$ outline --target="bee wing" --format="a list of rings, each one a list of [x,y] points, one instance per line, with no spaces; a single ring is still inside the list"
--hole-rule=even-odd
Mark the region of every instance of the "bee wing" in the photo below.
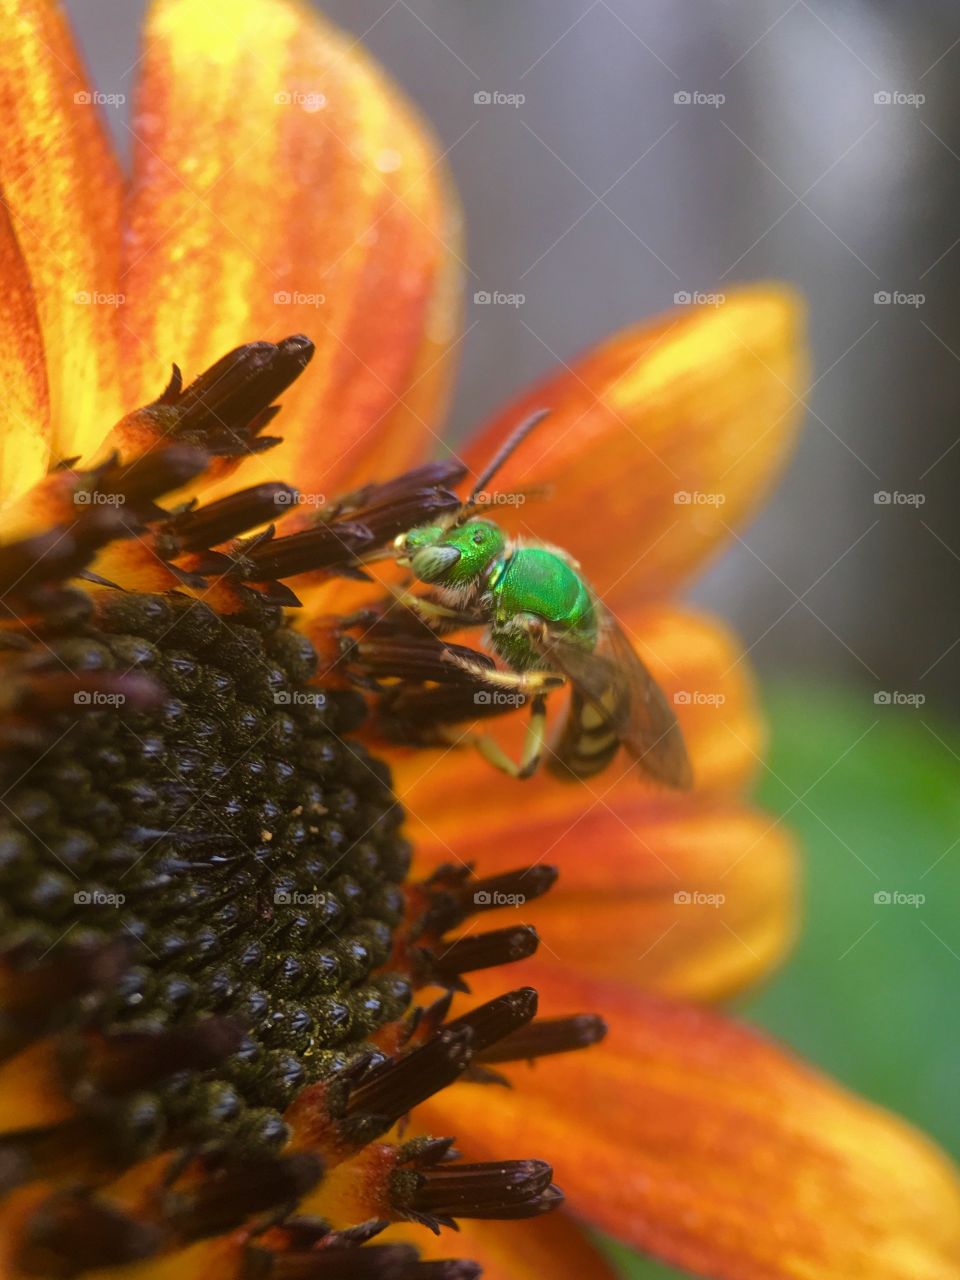
[[[574,687],[616,734],[642,770],[663,784],[680,789],[692,787],[692,770],[680,728],[663,692],[614,618],[605,612],[597,648],[591,653],[572,645],[560,634],[544,628],[533,641],[545,659],[570,680]]]
[[[680,727],[663,691],[639,656],[617,621],[611,615],[605,614],[599,647],[601,652],[611,658],[620,676],[629,686],[629,715],[627,729],[621,734],[624,744],[640,765],[650,774],[668,785],[681,789],[689,789],[693,782],[692,769]]]

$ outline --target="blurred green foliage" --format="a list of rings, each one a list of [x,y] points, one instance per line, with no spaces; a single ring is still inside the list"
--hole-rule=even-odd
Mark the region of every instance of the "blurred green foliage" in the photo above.
[[[954,1014],[960,965],[960,735],[922,707],[905,709],[875,703],[872,690],[828,689],[782,684],[765,691],[773,741],[757,798],[771,812],[783,815],[802,843],[807,890],[801,937],[788,963],[759,991],[740,1003],[737,1014],[770,1031],[851,1089],[906,1116],[960,1157],[960,1108],[956,1104],[956,1064],[960,1059],[960,1020]],[[630,1280],[661,1280],[686,1273],[645,1261],[610,1242],[610,1255]],[[920,905],[875,900],[875,894],[925,895]]]

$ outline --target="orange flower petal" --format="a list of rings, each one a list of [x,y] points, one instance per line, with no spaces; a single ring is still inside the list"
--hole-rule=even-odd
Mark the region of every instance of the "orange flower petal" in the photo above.
[[[606,772],[584,784],[572,784],[556,780],[544,771],[522,784],[508,782],[472,749],[396,754],[394,765],[397,791],[407,810],[416,847],[458,850],[461,835],[507,830],[518,821],[518,804],[527,821],[572,822],[593,802],[616,808],[621,799],[644,806],[636,812],[636,822],[647,808],[654,813],[666,802],[698,804],[706,794],[739,793],[755,772],[764,737],[748,665],[742,659],[742,648],[727,627],[701,613],[662,605],[651,605],[620,614],[621,623],[675,708],[693,765],[695,793],[685,798],[651,790],[621,754]],[[486,724],[517,756],[526,721],[521,713]]]
[[[615,1280],[616,1272],[579,1227],[565,1213],[555,1212],[541,1218],[521,1222],[459,1220],[457,1233],[445,1231],[437,1238],[430,1237],[421,1226],[396,1225],[389,1228],[376,1242],[405,1241],[417,1246],[423,1259],[465,1258],[482,1264],[484,1280],[584,1280]]]
[[[53,1126],[74,1114],[74,1107],[62,1090],[55,1046],[51,1040],[41,1040],[33,1043],[6,1059],[0,1068],[0,1133],[6,1134],[35,1127]]]
[[[655,813],[620,799],[615,806],[586,804],[582,817],[542,822],[524,817],[522,808],[511,826],[463,836],[456,845],[457,856],[475,864],[484,876],[540,862],[560,867],[559,880],[544,898],[483,916],[482,927],[498,928],[520,920],[536,927],[542,941],[535,961],[529,962],[527,978],[536,987],[542,972],[569,971],[591,976],[615,978],[645,990],[701,1000],[725,999],[767,974],[780,961],[795,933],[798,898],[795,847],[771,818],[731,808],[697,810],[686,804],[670,805]],[[418,857],[418,871],[451,859],[449,851],[434,847]],[[514,982],[514,974],[500,970],[500,984]],[[467,931],[478,928],[474,918]]]
[[[50,450],[49,400],[43,347],[30,280],[6,209],[0,205],[0,281],[3,289],[4,303],[0,316],[0,381],[5,389],[0,408],[0,502],[7,503],[33,485],[45,472]]]
[[[689,611],[651,605],[626,615],[624,625],[677,709],[692,758],[698,788],[692,795],[650,790],[623,757],[586,784],[569,784],[543,775],[522,784],[503,779],[475,752],[451,751],[431,763],[420,756],[395,768],[397,790],[407,810],[420,875],[445,862],[474,862],[486,876],[542,861],[560,868],[559,882],[544,899],[522,906],[518,914],[541,931],[542,942],[536,966],[560,966],[599,976],[621,977],[646,989],[703,1000],[723,998],[757,980],[778,963],[793,936],[798,895],[795,850],[787,835],[773,819],[747,811],[729,795],[753,769],[763,738],[749,680],[736,643],[723,626]],[[521,714],[509,728],[515,755],[526,721]]]
[[[405,808],[420,875],[445,862],[474,862],[486,876],[540,862],[559,867],[560,881],[546,898],[522,907],[522,918],[540,928],[543,940],[537,964],[569,966],[599,976],[619,976],[652,990],[699,999],[722,999],[768,972],[781,958],[794,933],[797,900],[795,852],[788,836],[772,819],[748,812],[730,794],[740,792],[762,749],[762,732],[749,676],[735,640],[723,625],[687,610],[651,605],[625,614],[622,623],[677,710],[692,759],[697,790],[689,794],[652,790],[621,755],[604,774],[579,785],[556,780],[545,772],[521,784],[504,779],[472,749],[408,756],[394,763],[395,786]],[[526,720],[522,714],[494,730],[518,757]]]
[[[466,458],[479,471],[512,427],[535,407],[549,407],[551,414],[504,467],[492,487],[504,492],[546,484],[551,490],[549,501],[523,506],[503,519],[515,529],[567,547],[579,559],[600,595],[621,600],[662,593],[701,561],[758,503],[782,461],[796,422],[807,375],[800,334],[802,311],[796,296],[774,285],[737,290],[719,307],[683,309],[662,320],[616,335],[522,396],[470,445]],[[497,507],[498,518],[510,509]]]
[[[354,41],[289,0],[237,0],[227,20],[205,0],[156,0],[148,18],[139,105],[126,280],[131,299],[128,396],[131,406],[151,400],[161,389],[175,360],[190,379],[239,343],[305,332],[318,346],[308,374],[285,395],[280,431],[287,443],[250,464],[245,479],[286,477],[308,492],[330,494],[356,474],[364,458],[383,447],[392,466],[405,462],[420,450],[445,382],[444,357],[456,327],[451,274],[457,218],[434,145],[399,93]]]
[[[960,1187],[956,1171],[931,1143],[894,1116],[861,1101],[754,1031],[707,1011],[625,992],[609,984],[578,981],[567,974],[541,986],[541,1009],[547,1014],[600,1010],[610,1023],[609,1041],[590,1050],[512,1070],[514,1090],[463,1084],[448,1090],[418,1111],[418,1121],[435,1133],[454,1134],[469,1160],[533,1152],[549,1154],[571,1206],[598,1227],[684,1268],[722,1280],[954,1280],[960,1272]]]
[[[121,181],[89,84],[59,6],[44,0],[0,0],[0,185],[31,279],[45,348],[55,458],[90,454],[121,412],[117,331],[119,229]]]
[[[179,1280],[209,1280],[210,1276],[222,1280],[240,1280],[246,1270],[247,1239],[243,1232],[235,1233],[197,1242],[169,1253],[160,1254],[142,1261],[100,1269],[85,1270],[85,1280],[168,1280],[173,1275]]]

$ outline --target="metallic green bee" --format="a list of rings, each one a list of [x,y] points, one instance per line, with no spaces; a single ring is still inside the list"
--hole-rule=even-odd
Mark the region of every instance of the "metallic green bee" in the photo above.
[[[448,657],[480,682],[530,698],[531,719],[520,762],[514,762],[491,736],[477,735],[472,742],[492,764],[518,778],[529,778],[539,766],[545,747],[547,693],[569,682],[572,694],[567,715],[549,751],[548,767],[559,776],[586,779],[606,768],[622,744],[645,774],[664,784],[682,789],[691,786],[691,770],[681,732],[665,696],[619,626],[581,574],[577,563],[561,548],[511,539],[493,520],[477,516],[477,498],[500,467],[545,414],[541,411],[520,425],[481,476],[468,499],[451,518],[399,534],[393,545],[397,560],[433,590],[429,599],[403,592],[401,600],[429,624],[441,628],[484,625],[490,645],[507,669],[492,669],[457,650]]]

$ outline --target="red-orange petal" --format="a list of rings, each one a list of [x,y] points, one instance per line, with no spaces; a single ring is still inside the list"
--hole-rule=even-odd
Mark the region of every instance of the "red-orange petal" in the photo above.
[[[630,631],[671,698],[676,689],[691,691],[691,699],[677,705],[701,788],[689,794],[651,790],[621,758],[589,783],[563,783],[544,775],[521,785],[501,776],[471,750],[403,761],[394,770],[416,853],[416,873],[424,876],[441,863],[473,863],[487,876],[539,863],[557,865],[560,880],[544,899],[508,909],[541,931],[539,963],[622,980],[641,988],[703,1001],[724,998],[756,981],[778,964],[795,934],[798,902],[796,848],[778,820],[751,812],[729,791],[754,765],[762,734],[745,672],[726,628],[683,610],[651,607],[630,614]],[[524,723],[519,716],[508,734],[517,755]],[[500,912],[491,925],[513,918]]]
[[[642,989],[697,1000],[723,1000],[762,978],[778,964],[795,936],[798,905],[796,849],[785,830],[770,817],[738,809],[695,808],[687,804],[665,805],[656,813],[621,798],[614,805],[585,803],[583,817],[542,822],[525,817],[522,808],[509,826],[459,838],[456,856],[475,863],[484,877],[542,862],[560,868],[559,880],[544,898],[508,906],[483,917],[483,927],[497,928],[519,921],[535,926],[542,940],[535,960],[528,963],[525,980],[537,987],[541,973],[574,971],[583,975],[615,979]],[[417,870],[451,860],[449,851],[434,844],[418,855]],[[510,985],[515,975],[501,969],[500,982]]]
[[[751,671],[736,637],[718,620],[689,609],[657,604],[630,609],[620,615],[621,623],[673,706],[681,726],[693,766],[695,797],[740,793],[756,772],[765,736],[754,693]],[[573,821],[598,798],[614,808],[621,796],[632,803],[639,798],[655,812],[671,794],[650,788],[621,752],[608,770],[583,785],[554,780],[545,770],[527,782],[513,783],[499,774],[472,749],[449,749],[445,751],[397,753],[394,763],[398,792],[407,810],[416,845],[455,847],[461,834],[508,828],[517,819],[518,805],[528,820]],[[484,723],[518,755],[526,721],[522,714]]]
[[[286,477],[308,493],[334,494],[371,458],[401,466],[421,449],[442,397],[445,355],[456,329],[450,264],[456,260],[457,215],[436,148],[398,91],[355,42],[292,0],[239,0],[230,7],[229,20],[206,0],[155,0],[148,17],[138,111],[125,286],[130,295],[128,404],[137,405],[158,395],[175,360],[189,379],[239,343],[305,331],[318,350],[305,376],[286,394],[278,431],[285,445],[250,463],[244,479]]]
[[[457,1233],[444,1231],[435,1239],[418,1226],[392,1226],[380,1237],[383,1241],[404,1240],[416,1246],[424,1260],[457,1257],[481,1263],[483,1280],[615,1280],[617,1273],[576,1223],[565,1213],[555,1212],[538,1219],[516,1222],[459,1220]]]
[[[0,0],[0,185],[31,279],[45,348],[55,458],[90,454],[119,415],[121,406],[117,333],[120,296],[118,277],[121,180],[96,102],[60,6],[45,0]]]
[[[249,1271],[246,1260],[248,1233],[238,1232],[196,1242],[170,1252],[125,1265],[85,1270],[85,1280],[169,1280],[173,1275],[178,1280],[239,1280]]]
[[[496,511],[512,528],[564,546],[580,560],[600,595],[616,601],[667,592],[756,508],[781,464],[798,418],[808,375],[802,340],[802,309],[795,295],[778,286],[766,285],[737,290],[719,307],[685,307],[660,320],[619,333],[525,393],[471,443],[466,457],[479,472],[512,427],[534,408],[547,407],[552,413],[518,450],[490,487],[504,492],[545,485],[552,491],[549,500]]]
[[[764,738],[748,672],[734,637],[720,623],[688,610],[649,605],[624,615],[623,624],[677,711],[693,762],[697,790],[688,794],[651,789],[621,755],[606,772],[582,784],[563,783],[544,774],[521,784],[502,778],[474,751],[399,760],[395,770],[397,791],[404,804],[421,875],[443,862],[474,862],[486,876],[539,862],[558,866],[560,880],[546,898],[518,909],[522,918],[541,929],[543,940],[537,964],[570,966],[590,975],[619,977],[649,989],[702,1000],[723,998],[760,978],[778,963],[795,933],[798,900],[796,854],[788,833],[772,818],[747,811],[734,793],[754,771]],[[513,753],[518,757],[526,719],[520,714],[507,729]]]
[[[0,314],[0,383],[4,388],[0,409],[0,506],[10,502],[41,478],[45,471],[51,446],[49,404],[44,351],[30,279],[6,208],[0,204],[0,284],[3,290],[4,304]]]
[[[957,1172],[938,1149],[900,1120],[849,1093],[756,1032],[714,1013],[567,974],[540,982],[542,1011],[549,1014],[599,1010],[610,1022],[609,1040],[593,1049],[511,1070],[513,1090],[460,1084],[425,1105],[417,1119],[432,1131],[455,1134],[468,1159],[480,1159],[533,1150],[550,1155],[571,1207],[593,1224],[637,1247],[695,1272],[722,1280],[950,1280],[960,1274],[960,1184]],[[478,999],[486,994],[485,980],[476,983]]]

